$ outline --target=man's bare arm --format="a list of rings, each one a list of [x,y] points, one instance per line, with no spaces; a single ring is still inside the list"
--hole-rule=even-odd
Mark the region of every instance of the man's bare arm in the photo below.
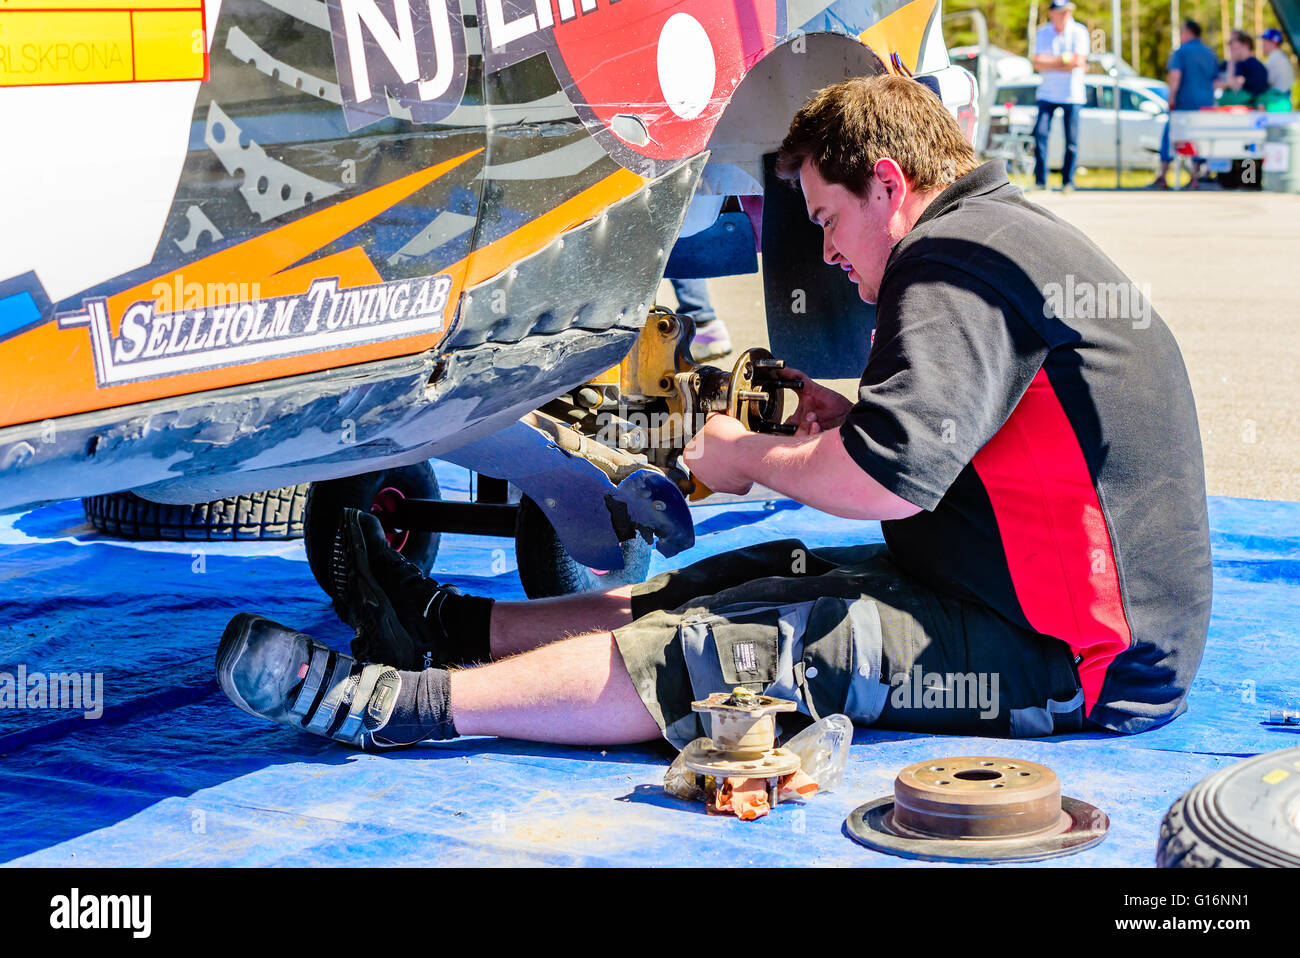
[[[739,441],[737,451],[742,459],[741,470],[760,484],[827,513],[851,519],[901,519],[917,514],[920,508],[896,495],[878,483],[859,466],[845,450],[839,429],[835,428],[815,435],[790,437],[750,434]]]

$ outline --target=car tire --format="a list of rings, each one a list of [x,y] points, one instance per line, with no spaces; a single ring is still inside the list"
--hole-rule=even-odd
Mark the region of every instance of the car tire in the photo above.
[[[292,539],[303,536],[308,484],[291,486],[195,504],[177,505],[155,503],[130,492],[125,492],[82,498],[86,518],[100,533],[129,540],[212,541],[239,540],[243,541]]]
[[[601,573],[581,564],[570,555],[541,508],[526,496],[520,499],[516,530],[516,554],[519,576],[525,592],[532,599],[614,588],[644,581],[648,572],[652,546],[638,535],[622,543],[625,568]]]
[[[427,461],[416,464],[343,478],[312,483],[307,496],[304,523],[304,546],[310,569],[321,588],[332,598],[336,597],[331,571],[333,545],[345,508],[382,512],[392,497],[440,500],[440,491],[433,468]],[[436,531],[406,530],[389,534],[389,544],[426,573],[432,568],[438,551],[440,536]]]
[[[1156,863],[1163,868],[1300,867],[1300,776],[1294,772],[1300,763],[1300,748],[1292,748],[1256,756],[1223,769],[1198,783],[1173,803],[1162,821]]]

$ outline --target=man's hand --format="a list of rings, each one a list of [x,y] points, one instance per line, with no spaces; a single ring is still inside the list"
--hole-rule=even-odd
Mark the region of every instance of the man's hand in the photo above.
[[[1068,53],[1060,55],[1041,54],[1034,57],[1032,63],[1033,69],[1037,72],[1067,70],[1072,70],[1086,65],[1086,55],[1081,53]]]
[[[799,394],[799,404],[791,420],[798,428],[796,435],[814,435],[822,431],[835,428],[842,424],[846,414],[854,406],[851,401],[833,390],[819,384],[802,372],[791,368],[780,369],[781,378],[800,380],[804,384]]]
[[[684,459],[694,477],[715,492],[742,495],[749,493],[754,481],[740,468],[740,458],[736,445],[739,440],[752,435],[736,418],[723,413],[714,412],[709,414],[703,428],[697,432],[683,452]]]

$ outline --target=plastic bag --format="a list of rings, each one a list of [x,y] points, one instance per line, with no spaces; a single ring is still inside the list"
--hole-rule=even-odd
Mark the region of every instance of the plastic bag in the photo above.
[[[800,757],[802,770],[816,782],[821,792],[830,792],[842,784],[853,735],[853,723],[845,714],[834,714],[823,718],[794,736],[783,746]]]
[[[819,793],[832,791],[842,783],[853,735],[853,724],[846,715],[836,714],[825,717],[791,738],[783,746],[799,756],[802,770],[817,784]],[[701,801],[706,797],[699,776],[685,767],[683,750],[666,771],[664,779],[665,792],[674,797],[689,801]],[[707,743],[708,739],[701,737],[690,744]]]
[[[700,776],[686,768],[684,762],[685,748],[676,758],[665,773],[664,782],[664,789],[667,794],[677,798],[689,801],[702,801],[705,797],[704,789],[698,784]],[[687,746],[688,749],[700,743],[707,743],[709,739],[702,737],[695,740]]]

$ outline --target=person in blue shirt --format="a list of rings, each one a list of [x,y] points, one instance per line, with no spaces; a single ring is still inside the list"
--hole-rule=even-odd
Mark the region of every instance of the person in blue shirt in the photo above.
[[[1219,72],[1217,56],[1201,41],[1201,25],[1194,20],[1187,19],[1181,28],[1181,46],[1169,57],[1167,78],[1171,111],[1194,110],[1215,105],[1214,84]],[[1169,124],[1166,124],[1160,148],[1161,169],[1149,189],[1168,189],[1167,174],[1173,158]],[[1198,184],[1198,169],[1194,167],[1192,188]]]
[[[1269,89],[1268,70],[1253,54],[1254,38],[1240,29],[1231,34],[1228,45],[1229,51],[1229,60],[1223,64],[1223,76],[1214,82],[1216,87],[1225,91],[1219,102],[1225,105],[1253,105],[1258,97]]]

